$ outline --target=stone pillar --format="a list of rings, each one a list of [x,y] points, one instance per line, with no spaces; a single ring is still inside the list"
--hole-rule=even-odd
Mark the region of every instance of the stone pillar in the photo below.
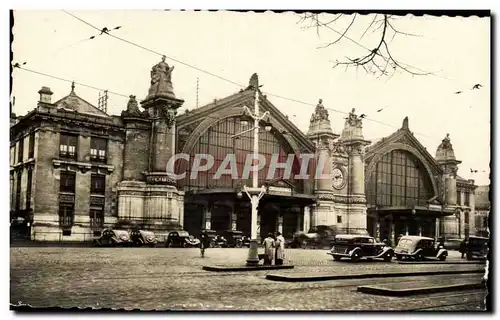
[[[281,213],[279,213],[277,221],[277,231],[281,233],[282,235],[283,233],[283,214]]]
[[[340,141],[346,149],[348,156],[347,198],[348,206],[347,211],[348,231],[366,232],[367,226],[367,222],[366,203],[364,174],[365,170],[364,161],[364,150],[366,145],[371,143],[364,139],[362,131],[362,119],[355,114],[355,109],[353,109],[346,120],[344,128],[341,134]]]
[[[230,229],[234,231],[237,230],[237,215],[234,211],[233,209],[233,212],[231,214]]]
[[[203,218],[203,222],[202,229],[211,230],[211,212],[213,207],[213,203],[209,203],[205,206],[204,207]]]
[[[305,208],[304,206],[303,217],[303,230],[304,232],[308,232],[310,228],[311,224],[310,219],[311,221],[311,213],[310,208],[311,207],[307,206]]]

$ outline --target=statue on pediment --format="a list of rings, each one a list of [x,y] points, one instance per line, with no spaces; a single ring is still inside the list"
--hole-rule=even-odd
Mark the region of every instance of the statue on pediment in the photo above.
[[[174,69],[174,66],[169,66],[165,61],[166,57],[162,55],[162,61],[157,64],[153,66],[150,74],[151,78],[150,87],[148,97],[159,95],[169,96],[174,97],[172,81],[171,82],[172,73]]]
[[[449,135],[449,133],[447,133],[445,138],[442,141],[438,148],[440,149],[447,150],[451,150],[453,149]]]
[[[329,120],[329,116],[328,112],[322,103],[322,99],[319,99],[319,101],[316,107],[315,112],[311,117],[310,122],[312,122],[324,120]]]
[[[345,126],[347,127],[348,126],[361,128],[362,126],[362,119],[358,117],[355,113],[355,108],[352,108],[352,110],[349,114],[347,118],[345,118],[346,120]]]

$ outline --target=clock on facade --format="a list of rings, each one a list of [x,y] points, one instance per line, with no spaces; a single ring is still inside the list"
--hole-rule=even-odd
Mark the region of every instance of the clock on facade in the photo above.
[[[342,189],[345,186],[346,182],[344,174],[344,171],[337,167],[332,170],[333,183],[333,187],[338,190]]]

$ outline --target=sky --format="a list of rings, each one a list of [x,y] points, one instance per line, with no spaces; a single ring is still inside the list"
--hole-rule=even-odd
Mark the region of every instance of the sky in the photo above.
[[[299,23],[301,17],[293,13],[190,12],[139,10],[106,10],[83,11],[71,10],[72,14],[99,28],[122,26],[111,33],[122,38],[166,55],[168,64],[175,66],[173,83],[176,96],[186,101],[182,109],[196,109],[197,81],[199,106],[238,92],[240,87],[172,60],[172,58],[245,86],[253,72],[257,73],[264,93],[272,103],[302,130],[307,133],[310,117],[318,100],[322,98],[324,106],[346,113],[355,108],[357,112],[368,114],[362,128],[366,139],[376,139],[389,135],[401,127],[404,117],[408,116],[410,129],[433,156],[442,139],[449,133],[457,159],[462,161],[458,173],[463,178],[475,180],[478,185],[490,184],[490,18],[469,18],[396,16],[393,25],[400,31],[418,36],[398,34],[390,44],[391,53],[399,62],[434,74],[416,77],[401,71],[390,78],[371,75],[362,70],[334,68],[334,61],[366,54],[364,47],[373,48],[381,30],[361,35],[374,16],[357,16],[352,28],[347,35],[354,41],[344,39],[326,48],[318,49],[339,37],[334,30],[307,28],[310,23]],[[149,87],[151,67],[162,59],[159,55],[105,35],[86,40],[100,32],[60,10],[15,11],[13,48],[14,62],[26,63],[25,68],[117,93],[109,95],[108,114],[118,114],[125,109],[129,95],[136,95],[139,100],[145,99]],[[39,88],[46,85],[54,92],[53,102],[70,93],[71,83],[16,69],[13,74],[13,95],[16,103],[13,112],[22,116],[37,106]],[[99,91],[77,84],[75,90],[79,96],[96,105]],[[329,110],[333,130],[339,134],[344,125],[345,114]],[[344,16],[330,26],[341,33],[352,20],[352,16]],[[275,95],[306,102],[313,105],[307,105],[279,98]],[[327,13],[318,18],[325,23],[333,18]],[[480,90],[470,90],[475,83],[483,84]],[[479,170],[471,174],[470,169]]]

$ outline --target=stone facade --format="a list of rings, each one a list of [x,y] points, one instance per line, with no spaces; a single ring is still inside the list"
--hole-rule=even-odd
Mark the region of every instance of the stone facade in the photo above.
[[[247,230],[249,225],[249,201],[242,192],[243,180],[206,181],[172,180],[170,173],[189,172],[190,162],[181,162],[173,168],[167,169],[168,158],[175,153],[193,154],[210,148],[214,154],[237,151],[244,155],[253,151],[250,142],[236,142],[230,147],[218,147],[234,141],[230,136],[245,129],[237,125],[243,118],[243,106],[253,105],[259,79],[254,73],[247,88],[203,107],[177,114],[184,101],[175,97],[172,82],[172,68],[163,59],[151,69],[151,87],[141,104],[132,95],[120,116],[109,115],[77,96],[73,85],[69,95],[53,103],[50,88],[42,87],[37,107],[25,116],[11,118],[10,180],[11,184],[11,217],[23,217],[29,224],[31,240],[52,241],[89,241],[104,227],[128,228],[137,227],[154,231],[161,241],[169,230],[183,228],[195,234],[204,228],[222,230]],[[333,226],[341,233],[366,233],[396,241],[397,233],[458,236],[476,233],[474,203],[475,182],[465,180],[455,175],[460,161],[456,160],[449,136],[442,140],[434,158],[410,132],[407,117],[401,129],[374,144],[364,138],[362,127],[363,115],[356,115],[354,108],[346,119],[344,128],[339,135],[332,131],[328,112],[320,99],[311,118],[308,133],[303,133],[259,91],[261,112],[269,111],[269,117],[262,122],[273,129],[262,137],[260,152],[292,154],[297,158],[306,153],[314,155],[314,164],[308,168],[309,180],[258,178],[267,191],[259,208],[259,231],[264,232],[281,231],[289,238],[293,233],[321,225]],[[393,161],[404,161],[405,170],[417,172],[419,179],[408,175],[418,186],[407,185],[400,195],[397,183],[389,186],[388,193],[373,186],[384,186],[379,174],[389,175],[388,156]],[[420,190],[419,197],[407,199],[413,188]],[[68,181],[73,181],[74,189],[68,189]],[[98,140],[106,146],[95,147]],[[318,179],[313,178],[317,173],[324,177]],[[97,187],[102,180],[105,186]]]

